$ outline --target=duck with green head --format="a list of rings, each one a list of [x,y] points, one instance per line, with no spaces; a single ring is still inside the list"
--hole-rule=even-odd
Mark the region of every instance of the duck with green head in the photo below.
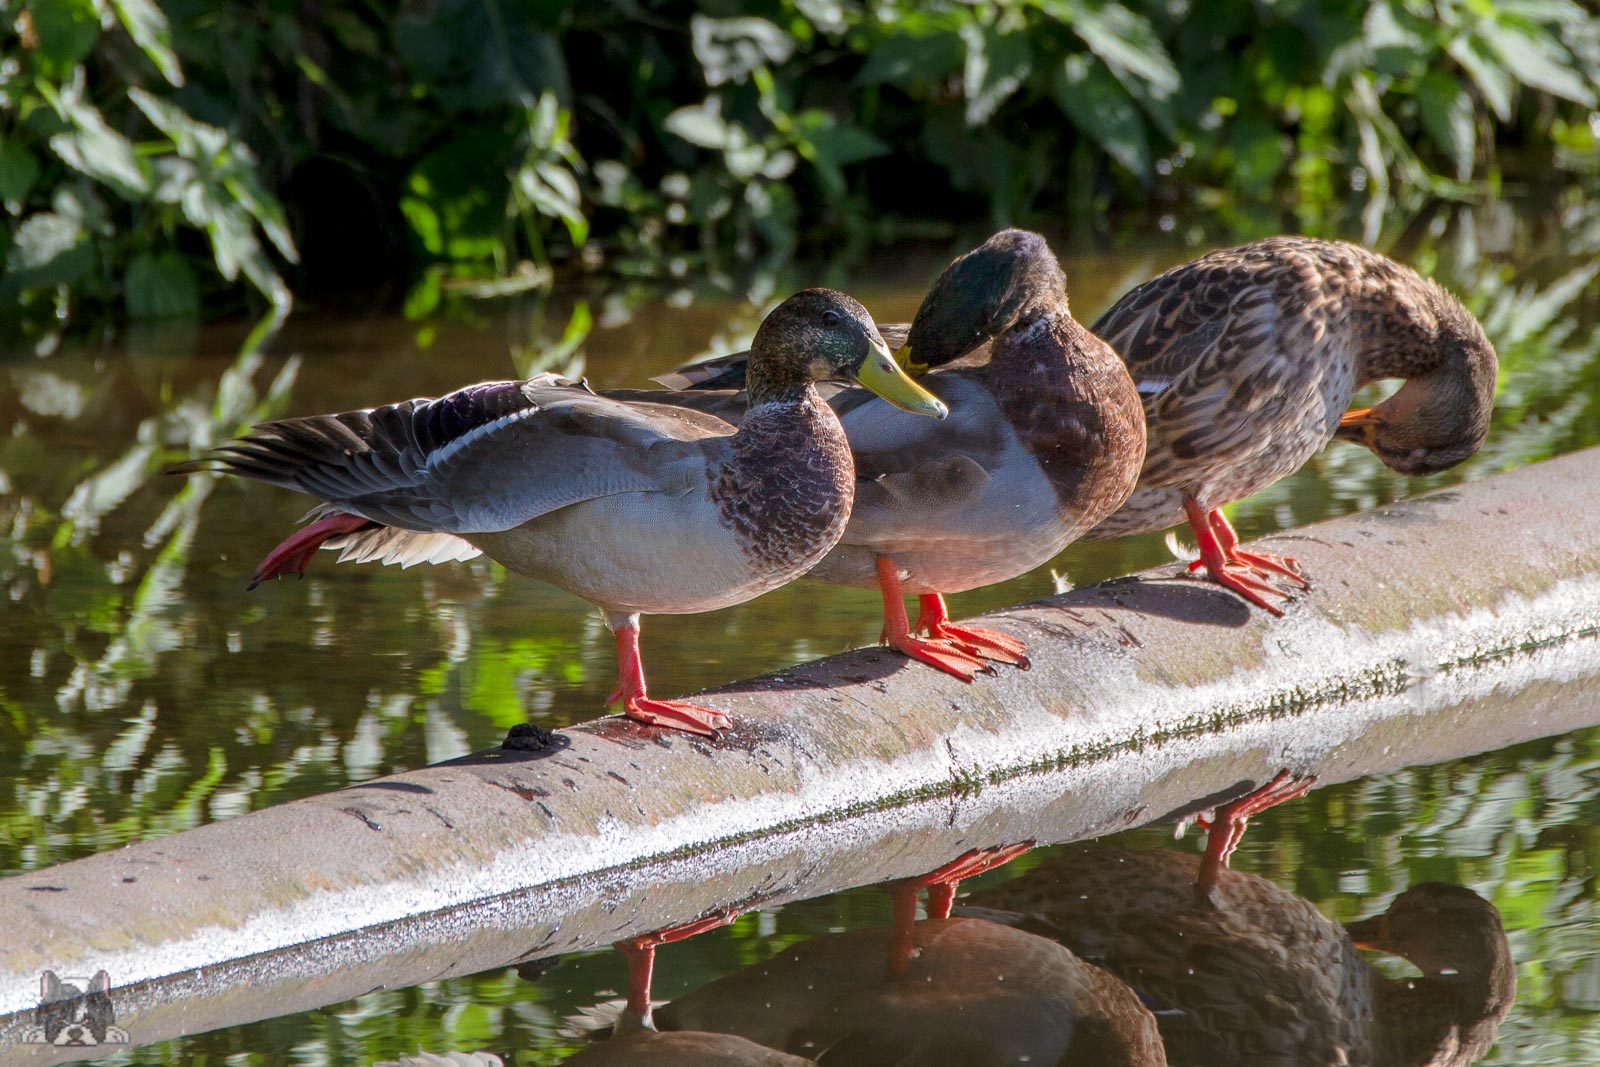
[[[904,653],[968,681],[990,661],[1025,663],[1025,644],[1007,633],[950,623],[943,595],[1007,580],[1040,566],[1122,504],[1132,490],[1145,450],[1144,424],[1139,397],[1124,366],[1113,350],[1072,318],[1065,292],[1065,276],[1044,238],[1027,230],[1004,230],[950,264],[927,294],[896,358],[948,405],[952,415],[935,435],[860,389],[847,389],[831,396],[855,455],[857,483],[854,512],[842,538],[808,576],[826,582],[881,590],[884,598],[884,641]],[[740,402],[731,388],[707,392],[704,387],[737,385],[740,360],[734,357],[680,370],[660,380],[685,390],[667,394],[674,403],[727,416]],[[921,612],[916,629],[907,624],[903,593],[919,596]]]
[[[316,520],[273,550],[256,571],[253,582],[301,571],[318,546],[341,549],[341,559],[409,564],[489,556],[515,572],[545,580],[598,606],[615,635],[622,667],[611,701],[642,722],[709,735],[729,724],[715,709],[648,697],[639,649],[640,615],[702,612],[739,603],[792,581],[820,560],[844,532],[856,485],[853,460],[837,418],[815,389],[817,380],[851,378],[930,423],[946,414],[945,406],[899,370],[866,310],[845,294],[813,288],[786,299],[765,319],[755,338],[749,366],[749,408],[738,427],[713,416],[664,405],[616,400],[554,375],[470,386],[447,395],[358,411],[270,422],[209,456],[224,471],[312,494],[322,500]]]

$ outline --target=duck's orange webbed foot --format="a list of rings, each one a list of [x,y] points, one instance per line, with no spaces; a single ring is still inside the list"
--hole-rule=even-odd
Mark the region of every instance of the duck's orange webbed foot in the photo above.
[[[1026,644],[1020,640],[994,629],[951,623],[943,596],[939,594],[925,594],[919,597],[920,612],[916,631],[925,633],[931,638],[947,642],[970,655],[1025,668],[1029,666]]]
[[[1285,768],[1268,782],[1239,798],[1217,807],[1210,817],[1197,816],[1195,822],[1208,832],[1207,845],[1196,881],[1197,896],[1207,899],[1243,837],[1250,817],[1281,803],[1304,796],[1316,783],[1317,775],[1296,775]]]
[[[968,850],[953,860],[925,874],[893,883],[889,888],[893,905],[893,924],[888,965],[890,974],[896,976],[905,973],[913,954],[916,903],[918,891],[928,889],[927,918],[932,919],[949,919],[959,882],[1003,865],[1030,850],[1036,842],[1029,840],[1015,844]]]
[[[911,658],[935,667],[963,681],[972,682],[978,672],[992,673],[992,668],[978,655],[946,640],[918,637],[911,631],[905,610],[898,568],[891,558],[881,556],[875,561],[884,603],[884,626],[879,640]]]
[[[1205,511],[1191,498],[1185,498],[1184,508],[1196,537],[1201,558],[1188,566],[1191,573],[1204,569],[1208,578],[1276,616],[1284,615],[1282,607],[1267,598],[1271,597],[1284,601],[1292,599],[1292,593],[1279,587],[1269,580],[1274,573],[1286,576],[1303,588],[1310,589],[1309,582],[1297,571],[1298,563],[1287,557],[1239,551],[1237,534],[1219,510]]]
[[[652,699],[647,695],[639,644],[639,633],[636,625],[621,625],[615,631],[619,660],[619,683],[606,700],[608,706],[621,702],[625,716],[648,725],[679,730],[709,737],[718,737],[720,731],[731,727],[731,718],[715,709],[686,702]]]

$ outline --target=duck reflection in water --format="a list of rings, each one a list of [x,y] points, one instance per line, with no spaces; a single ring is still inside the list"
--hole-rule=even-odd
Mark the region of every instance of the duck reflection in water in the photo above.
[[[985,1067],[1025,1063],[1063,1067],[1160,1067],[1166,1063],[1154,1017],[1128,986],[1049,939],[978,918],[935,918],[914,922],[915,895],[921,886],[930,888],[930,913],[947,907],[943,887],[1014,856],[1026,845],[967,853],[929,875],[894,885],[896,921],[891,929],[868,929],[816,938],[793,947],[766,962],[729,975],[661,1008],[658,1017],[663,1030],[717,1031],[810,1057],[825,1067]]]
[[[1468,888],[1425,882],[1405,891],[1379,916],[1344,927],[1322,915],[1311,903],[1255,875],[1222,869],[1208,899],[1194,895],[1200,857],[1169,851],[1135,851],[1072,845],[1006,885],[976,892],[957,913],[1004,922],[1053,939],[1131,985],[1156,1010],[1170,1064],[1212,1067],[1403,1067],[1465,1067],[1486,1055],[1513,1000],[1516,974],[1497,909]],[[1361,947],[1399,956],[1420,969],[1420,977],[1393,980],[1377,973],[1360,954]]]
[[[616,1023],[612,1037],[562,1062],[577,1067],[804,1067],[812,1061],[777,1051],[732,1034],[705,1032],[660,1033],[653,1024],[651,990],[656,948],[728,923],[735,915],[731,912],[724,912],[617,943],[614,947],[629,961],[629,988],[627,1001]]]

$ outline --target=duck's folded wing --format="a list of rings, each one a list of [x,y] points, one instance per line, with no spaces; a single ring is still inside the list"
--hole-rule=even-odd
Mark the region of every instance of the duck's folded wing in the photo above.
[[[703,479],[707,439],[731,434],[734,428],[723,421],[691,411],[651,404],[628,404],[596,395],[586,387],[549,374],[528,381],[481,383],[444,396],[348,413],[274,421],[219,449],[212,457],[227,471],[312,494],[342,510],[402,530],[461,534],[505,530],[571,504],[623,492],[687,492]]]
[[[923,379],[951,409],[948,419],[938,422],[904,412],[862,390],[851,390],[836,405],[855,457],[857,479],[852,525],[857,530],[876,529],[888,536],[902,528],[931,533],[982,496],[989,478],[1008,453],[1008,430],[991,394],[962,372],[940,372]]]
[[[651,379],[671,391],[731,390],[738,391],[745,389],[749,352],[745,350],[684,365]],[[890,350],[896,350],[904,344],[910,332],[910,324],[878,324],[878,329]]]

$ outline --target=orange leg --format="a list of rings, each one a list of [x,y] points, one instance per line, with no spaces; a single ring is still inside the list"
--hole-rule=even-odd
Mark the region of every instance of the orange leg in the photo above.
[[[1207,514],[1210,524],[1225,558],[1231,564],[1243,565],[1263,578],[1276,574],[1287,577],[1304,589],[1309,589],[1310,585],[1299,569],[1299,562],[1291,557],[1267,553],[1246,552],[1238,549],[1239,541],[1237,533],[1220,510],[1214,509]],[[1192,573],[1204,567],[1204,561],[1193,561],[1189,568]]]
[[[302,576],[309,561],[321,545],[332,537],[357,531],[365,527],[380,525],[360,516],[341,512],[336,512],[304,527],[283,541],[266,556],[254,571],[248,589],[252,590],[263,581],[288,575]]]
[[[629,969],[629,982],[626,1012],[639,1021],[648,1018],[651,1008],[651,991],[655,953],[659,946],[684,939],[731,922],[735,915],[733,911],[722,911],[688,922],[615,943],[613,947],[626,958]]]
[[[925,632],[932,638],[945,641],[970,654],[989,660],[1025,667],[1029,666],[1025,643],[1004,633],[992,629],[950,623],[947,606],[941,594],[924,594],[919,597],[920,612],[915,632]]]
[[[1003,865],[1031,849],[1035,843],[1031,840],[1011,845],[969,850],[948,863],[926,874],[897,882],[890,887],[893,912],[889,965],[890,975],[902,975],[909,965],[913,952],[917,893],[923,888],[928,888],[927,915],[929,919],[949,919],[959,882]]]
[[[1219,512],[1206,513],[1193,498],[1184,498],[1184,509],[1195,535],[1201,557],[1197,565],[1191,564],[1191,571],[1204,568],[1210,579],[1274,615],[1281,616],[1284,610],[1263,598],[1270,595],[1288,600],[1289,594],[1257,575],[1248,563],[1231,561],[1211,517],[1215,516],[1236,547],[1237,537]],[[1296,581],[1304,581],[1295,575]]]
[[[616,626],[615,633],[619,659],[619,684],[606,700],[607,706],[622,701],[624,715],[649,725],[681,730],[705,736],[716,737],[719,731],[731,727],[731,720],[724,714],[714,709],[685,702],[657,700],[648,697],[640,653],[638,626],[634,623]]]
[[[912,658],[931,665],[964,681],[971,682],[978,671],[992,671],[979,656],[947,641],[915,637],[911,631],[904,605],[898,570],[892,558],[879,556],[877,560],[877,569],[884,605],[883,642]]]
[[[1216,808],[1211,819],[1197,818],[1196,822],[1208,831],[1207,845],[1197,879],[1196,889],[1199,896],[1208,897],[1244,835],[1250,817],[1276,805],[1305,795],[1315,785],[1316,775],[1296,775],[1285,769],[1267,783],[1237,799]]]

